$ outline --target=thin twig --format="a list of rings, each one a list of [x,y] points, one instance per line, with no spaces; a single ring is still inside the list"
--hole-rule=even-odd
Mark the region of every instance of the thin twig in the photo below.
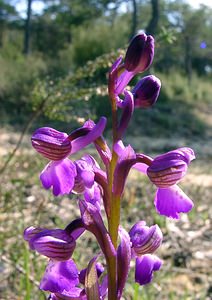
[[[0,174],[2,174],[6,169],[8,165],[12,159],[19,148],[25,135],[33,123],[41,113],[48,99],[49,95],[47,95],[43,100],[36,111],[34,113],[28,121],[24,127],[22,131],[18,141],[15,147],[11,153],[10,154],[8,158],[1,169],[0,170]]]

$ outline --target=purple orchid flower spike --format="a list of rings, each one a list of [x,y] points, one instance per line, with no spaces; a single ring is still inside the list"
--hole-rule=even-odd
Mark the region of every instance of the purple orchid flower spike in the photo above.
[[[89,144],[93,142],[100,137],[106,125],[106,118],[102,117],[97,124],[90,120],[85,122],[84,126],[72,132],[69,136],[66,134],[47,127],[41,128],[35,131],[35,132],[32,136],[32,144],[35,149],[41,154],[46,157],[52,160],[45,168],[42,172],[40,176],[41,181],[43,185],[46,189],[53,187],[53,194],[56,196],[60,195],[69,194],[72,190],[74,186],[75,180],[74,180],[77,174],[76,167],[72,161],[67,158],[68,155],[75,153],[85,147]]]
[[[49,300],[103,300],[107,298],[111,300],[121,300],[129,273],[131,260],[135,260],[135,280],[138,284],[143,285],[151,283],[154,272],[160,269],[162,262],[154,253],[162,243],[163,235],[158,225],[147,226],[145,221],[137,222],[128,232],[120,225],[121,215],[121,203],[127,178],[131,168],[135,168],[146,175],[157,188],[155,199],[155,206],[158,213],[165,216],[178,219],[181,212],[189,212],[194,204],[177,185],[187,172],[188,166],[195,157],[192,148],[180,148],[158,156],[154,159],[142,153],[136,153],[131,145],[125,147],[122,140],[135,108],[145,108],[153,106],[157,100],[161,86],[161,82],[157,77],[150,75],[141,79],[130,92],[127,87],[131,79],[139,73],[146,71],[152,63],[154,55],[154,37],[139,32],[132,40],[126,52],[125,58],[119,57],[112,66],[109,72],[108,91],[112,115],[112,147],[110,148],[102,135],[106,125],[106,118],[102,117],[96,125],[92,120],[86,121],[83,126],[73,131],[69,134],[47,127],[40,128],[32,134],[32,145],[38,153],[50,161],[41,173],[40,178],[44,188],[52,190],[55,196],[73,193],[78,195],[78,200],[81,217],[71,222],[63,229],[50,229],[30,227],[24,231],[24,238],[32,249],[49,258],[49,262],[40,284],[41,289],[50,293]],[[72,254],[76,247],[76,241],[86,230],[93,234],[99,246],[99,253],[89,260],[86,268],[80,271],[72,259]],[[85,155],[80,159],[73,161],[68,158],[93,142],[101,159],[100,166],[91,155]],[[105,270],[97,260],[100,256],[104,258]]]
[[[132,242],[132,250],[135,256],[141,256],[141,255],[154,253],[159,247],[161,245],[163,237],[162,233],[158,225],[154,225],[150,227],[146,226],[146,222],[144,221],[140,221],[134,225],[131,229],[129,233],[131,244]]]
[[[161,84],[160,80],[155,76],[153,75],[148,75],[150,76],[143,77],[136,85],[133,89],[132,92],[134,98],[135,108],[146,108],[150,107],[155,104],[159,95]]]
[[[141,285],[143,285],[147,284],[151,282],[153,278],[153,272],[158,271],[160,268],[162,264],[162,262],[157,256],[149,254],[146,254],[142,256],[137,258],[136,257],[135,276],[135,281]]]

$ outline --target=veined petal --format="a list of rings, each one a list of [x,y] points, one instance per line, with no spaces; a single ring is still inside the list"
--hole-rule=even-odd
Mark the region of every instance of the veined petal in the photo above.
[[[68,139],[68,135],[66,133],[58,131],[52,128],[48,127],[44,127],[37,129],[33,134],[31,139],[32,143],[32,145],[36,150],[38,152],[43,156],[51,160],[56,161],[61,160],[68,156],[71,151],[71,143]]]
[[[82,149],[93,142],[100,136],[101,136],[105,128],[107,120],[105,117],[101,117],[98,123],[95,125],[92,121],[92,123],[91,122],[87,125],[90,129],[88,133],[85,135],[72,140],[71,145],[72,145],[71,154],[75,153]],[[93,123],[93,126],[92,124]]]
[[[25,230],[24,235],[27,239],[32,250],[35,250],[41,254],[55,260],[59,261],[63,261],[68,260],[71,256],[75,248],[76,244],[75,239],[64,230],[58,229],[43,229],[40,231],[36,233],[36,228],[33,230],[35,234],[32,234],[32,227],[29,227],[31,228]]]
[[[57,261],[50,260],[40,284],[40,288],[43,290],[52,292],[53,293],[63,293],[64,291],[68,292],[70,291],[71,293],[72,288],[79,284],[78,270],[74,261],[70,259],[70,260],[65,261],[61,262],[55,262]]]
[[[185,213],[189,212],[192,208],[193,207],[193,203],[191,199],[176,185],[175,185],[168,188],[163,189],[159,188],[157,191],[155,199],[155,206],[159,214],[164,215],[171,218],[179,219],[180,217],[179,213]]]
[[[144,221],[140,221],[135,224],[131,229],[129,233],[133,251],[136,256],[140,256],[146,254],[150,254],[156,251],[157,249],[161,244],[163,236],[161,231],[157,224],[150,227],[146,226],[145,222]]]
[[[42,172],[40,176],[40,179],[44,187],[44,188],[49,189],[52,185],[53,190],[53,194],[56,196],[61,195],[68,194],[71,192],[74,185],[74,181],[76,174],[77,176],[75,164],[70,160],[66,158],[66,159],[56,162],[50,162],[45,168]]]

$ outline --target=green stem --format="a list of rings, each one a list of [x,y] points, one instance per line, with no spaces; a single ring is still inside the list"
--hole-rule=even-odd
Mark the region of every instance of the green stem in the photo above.
[[[113,244],[116,250],[117,249],[118,243],[118,229],[120,221],[120,196],[113,195],[113,183],[114,173],[116,166],[118,158],[117,154],[112,149],[112,157],[109,168],[108,173],[109,190],[110,192],[109,206],[108,227],[109,233]],[[108,280],[108,300],[117,300],[117,257],[116,256],[107,258]],[[118,122],[117,111],[116,98],[110,95],[112,110],[112,121],[113,143],[113,147],[117,140],[117,128]]]

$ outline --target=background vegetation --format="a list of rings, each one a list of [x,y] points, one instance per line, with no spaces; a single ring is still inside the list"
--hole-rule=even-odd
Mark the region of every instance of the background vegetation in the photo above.
[[[203,5],[195,10],[184,1],[148,0],[71,0],[30,0],[26,1],[27,8],[24,14],[17,9],[17,5],[25,1],[0,0],[0,163],[1,233],[0,244],[2,260],[0,266],[3,275],[0,284],[0,300],[11,299],[46,299],[44,294],[38,291],[38,285],[46,264],[46,260],[29,251],[22,238],[22,232],[25,227],[33,224],[63,227],[77,214],[76,205],[71,197],[56,199],[47,191],[42,190],[37,176],[45,164],[44,160],[34,153],[30,145],[30,134],[38,126],[50,126],[68,132],[77,127],[84,118],[98,119],[102,114],[108,116],[108,128],[106,135],[110,138],[110,109],[107,97],[107,72],[115,58],[124,52],[131,37],[139,30],[144,30],[155,37],[156,45],[154,62],[149,72],[159,77],[162,82],[161,94],[155,106],[147,110],[136,110],[126,138],[137,150],[153,156],[168,150],[185,145],[193,147],[197,155],[197,159],[192,165],[189,173],[182,184],[185,191],[194,199],[195,205],[194,211],[177,223],[156,215],[152,201],[154,193],[153,188],[144,178],[132,173],[128,184],[123,203],[123,224],[127,228],[140,219],[147,219],[149,224],[158,223],[164,232],[164,243],[158,255],[165,260],[163,270],[157,274],[153,285],[141,289],[132,283],[132,279],[126,289],[125,299],[164,299],[208,299],[212,298],[211,258],[211,219],[212,213],[210,205],[212,181],[211,166],[212,84],[212,9]],[[84,268],[90,253],[84,253],[85,243],[96,247],[91,236],[85,236],[79,243],[75,259]],[[42,4],[43,9],[39,12],[35,7],[36,2]],[[140,76],[129,84],[134,85]]]

